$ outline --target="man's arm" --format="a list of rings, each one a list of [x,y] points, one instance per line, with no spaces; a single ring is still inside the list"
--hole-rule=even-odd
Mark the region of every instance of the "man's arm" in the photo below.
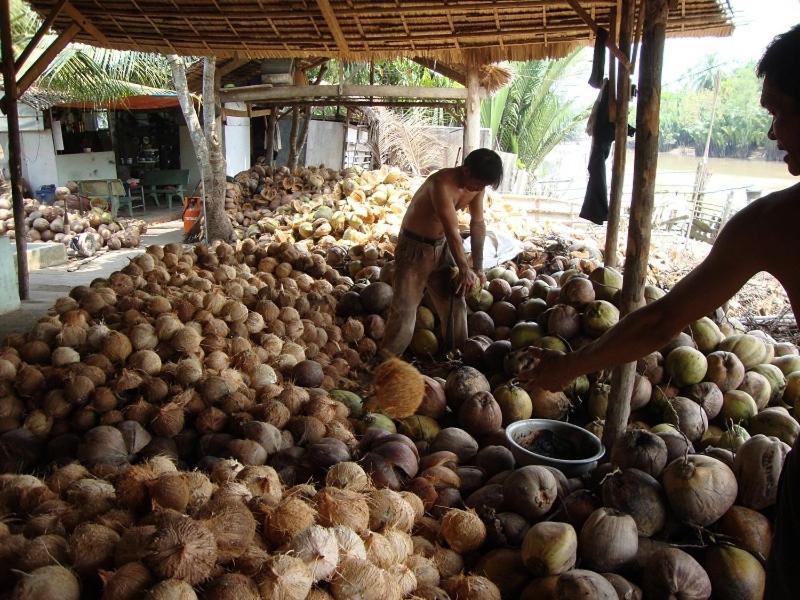
[[[437,217],[442,224],[449,248],[459,272],[456,293],[463,295],[466,290],[470,289],[477,278],[467,262],[458,226],[458,219],[454,204],[446,186],[438,179],[434,184],[432,192],[432,204]]]
[[[472,201],[469,208],[470,214],[470,240],[472,264],[475,271],[479,273],[483,271],[483,257],[486,228],[483,213],[483,205],[485,196],[485,192],[481,190]]]
[[[756,273],[766,267],[761,257],[766,253],[758,247],[764,242],[758,230],[759,216],[754,211],[746,209],[736,215],[723,230],[705,260],[675,285],[671,291],[660,299],[631,313],[601,337],[576,352],[563,355],[540,353],[542,359],[536,367],[520,376],[548,390],[560,390],[577,376],[633,361],[663,346],[688,324],[706,315],[729,299]]]

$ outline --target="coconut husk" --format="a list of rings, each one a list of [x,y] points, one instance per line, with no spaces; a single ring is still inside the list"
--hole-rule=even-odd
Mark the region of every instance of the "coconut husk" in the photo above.
[[[381,412],[393,418],[404,418],[414,414],[422,402],[425,392],[425,384],[422,374],[413,366],[397,358],[390,358],[375,369],[373,381],[374,389],[374,394],[372,398],[367,404],[367,411],[372,412]]]

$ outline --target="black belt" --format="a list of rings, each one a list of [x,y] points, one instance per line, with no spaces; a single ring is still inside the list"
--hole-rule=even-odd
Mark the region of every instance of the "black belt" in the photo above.
[[[446,238],[445,237],[441,237],[437,239],[430,238],[417,234],[406,229],[402,227],[401,232],[401,235],[418,242],[434,246],[438,245],[444,242]]]

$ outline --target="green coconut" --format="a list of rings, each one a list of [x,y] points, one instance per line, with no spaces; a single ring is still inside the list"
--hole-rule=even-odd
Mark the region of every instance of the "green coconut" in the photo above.
[[[717,545],[707,551],[705,561],[705,567],[712,585],[714,597],[735,599],[754,598],[763,598],[765,586],[765,571],[760,562],[750,553],[734,546],[724,545]]]
[[[521,549],[522,560],[531,575],[535,577],[540,577],[552,575],[559,575],[575,567],[577,557],[578,537],[576,532],[572,525],[562,522],[544,521],[533,525],[526,534]]]
[[[652,285],[646,285],[644,292],[644,296],[646,304],[650,304],[663,297],[666,295],[666,292],[660,288]]]
[[[329,394],[332,399],[340,402],[348,408],[350,417],[359,418],[363,415],[363,400],[355,393],[345,390],[332,390]]]
[[[595,300],[587,305],[582,317],[582,324],[584,332],[591,337],[598,337],[604,333],[618,322],[620,316],[619,309],[608,301],[600,300]]]
[[[481,289],[476,295],[468,296],[467,303],[470,309],[474,311],[488,311],[494,302],[494,298],[490,292],[485,289]]]
[[[778,367],[786,377],[793,372],[800,372],[800,356],[796,355],[784,355],[782,356],[778,356],[772,360],[772,364]]]
[[[688,325],[689,332],[697,345],[698,349],[705,354],[707,354],[715,350],[719,343],[724,338],[717,324],[708,317],[704,317]]]
[[[748,370],[757,365],[765,362],[768,354],[768,350],[764,341],[756,336],[749,334],[734,334],[723,339],[718,345],[717,350],[732,352],[738,356],[744,366]]]
[[[748,429],[752,435],[762,434],[768,436],[774,436],[790,446],[794,446],[795,441],[800,433],[800,423],[793,417],[789,413],[785,408],[776,406],[763,409],[756,415],[749,420]]]
[[[717,446],[721,448],[736,451],[750,438],[750,435],[746,429],[739,425],[734,424],[720,436]]]
[[[512,327],[510,338],[512,349],[519,349],[529,346],[535,341],[543,337],[543,332],[538,323],[532,321],[530,322],[520,322]]]
[[[424,306],[418,306],[415,324],[415,329],[424,329],[432,331],[435,326],[435,318],[433,312],[428,308]]]
[[[565,353],[569,351],[569,346],[561,338],[553,336],[543,336],[529,345],[531,346]]]
[[[760,364],[752,368],[750,372],[758,373],[764,376],[769,383],[770,389],[770,395],[769,402],[774,403],[780,400],[786,386],[786,379],[780,368],[772,364]]]
[[[422,415],[414,415],[398,420],[398,432],[416,441],[422,440],[423,441],[432,442],[440,430],[438,422],[434,419],[430,417]]]
[[[531,416],[533,408],[531,399],[529,395],[523,388],[508,383],[495,388],[493,394],[501,410],[503,427],[520,420],[529,419]]]
[[[596,299],[601,300],[612,301],[616,293],[622,289],[623,279],[622,275],[616,270],[610,267],[601,266],[593,270],[589,277],[593,285]]]
[[[590,389],[590,381],[586,375],[581,375],[570,382],[564,390],[565,392],[571,399],[576,400],[586,397]]]
[[[763,374],[753,371],[748,371],[744,376],[742,383],[736,389],[748,393],[754,400],[759,409],[768,406],[771,396],[771,386],[769,380]]]
[[[758,408],[753,398],[747,393],[740,390],[730,390],[723,395],[723,405],[718,418],[724,423],[732,422],[735,423],[746,423],[758,413]]]
[[[705,376],[707,369],[707,360],[703,353],[693,348],[686,346],[681,346],[671,351],[667,356],[665,362],[665,369],[671,381],[671,383],[679,387],[683,387],[701,382]]]
[[[381,413],[367,413],[362,419],[362,423],[365,429],[381,429],[391,433],[398,433],[395,425],[391,418]]]
[[[715,383],[722,392],[738,388],[744,380],[745,374],[745,369],[738,356],[730,352],[720,351],[716,351],[708,354],[707,359],[708,366],[706,376],[707,381]]]
[[[548,296],[551,285],[547,282],[541,279],[538,279],[533,282],[530,292],[531,298],[546,300],[547,296]]]
[[[417,329],[414,333],[411,340],[410,347],[413,353],[417,356],[424,357],[436,355],[439,349],[439,342],[434,332],[428,329]]]
[[[596,419],[605,419],[608,404],[608,400],[611,389],[611,385],[599,382],[592,385],[589,390],[588,409],[589,416]]]
[[[537,319],[547,308],[547,304],[545,300],[540,298],[529,298],[521,303],[517,308],[517,316],[524,321],[532,321]]]
[[[786,378],[786,384],[782,398],[782,401],[789,406],[796,407],[800,398],[800,372],[795,372],[789,374]]]

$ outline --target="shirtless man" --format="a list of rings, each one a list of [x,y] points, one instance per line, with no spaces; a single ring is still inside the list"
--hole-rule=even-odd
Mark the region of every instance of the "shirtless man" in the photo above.
[[[446,335],[449,317],[452,313],[452,335],[455,348],[459,348],[467,338],[467,318],[464,294],[480,281],[484,281],[482,270],[482,259],[485,230],[483,215],[484,189],[489,185],[496,187],[502,180],[503,171],[500,157],[493,151],[483,148],[471,152],[460,167],[443,169],[429,176],[414,196],[403,219],[395,254],[394,294],[383,340],[382,355],[401,355],[410,343],[414,331],[417,308],[427,287],[442,327],[442,334]],[[457,211],[469,208],[472,267],[468,264],[458,226]],[[450,275],[452,265],[458,267],[458,275],[453,279]]]
[[[720,233],[707,258],[660,299],[628,315],[599,339],[577,351],[566,355],[550,352],[531,351],[542,360],[522,377],[547,390],[559,390],[577,376],[635,360],[663,346],[689,323],[710,313],[734,295],[752,276],[761,271],[768,271],[779,280],[787,292],[795,315],[800,322],[800,240],[796,227],[800,220],[800,183],[755,201],[735,215]],[[772,40],[758,66],[758,75],[764,79],[760,104],[773,116],[768,135],[786,154],[784,159],[791,175],[800,176],[800,24]],[[772,550],[768,561],[766,599],[800,598],[800,580],[794,571],[796,544],[800,539],[800,460],[799,441],[786,459],[781,477]]]

